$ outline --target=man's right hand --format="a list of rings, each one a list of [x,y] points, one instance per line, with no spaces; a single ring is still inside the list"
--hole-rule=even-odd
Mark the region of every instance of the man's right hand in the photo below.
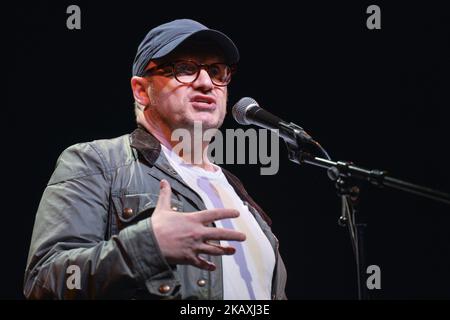
[[[151,219],[153,230],[161,251],[169,264],[188,264],[193,265],[199,268],[211,271],[215,270],[216,266],[212,263],[199,256],[199,254],[203,254],[219,256],[224,255],[231,255],[235,253],[235,247],[226,247],[210,242],[210,240],[245,241],[246,235],[237,231],[222,228],[208,227],[207,225],[217,220],[231,218],[235,218],[239,216],[239,211],[232,209],[217,209],[207,210],[189,213],[179,213],[171,209],[171,188],[169,183],[165,180],[161,180],[160,187],[160,193],[157,205]]]

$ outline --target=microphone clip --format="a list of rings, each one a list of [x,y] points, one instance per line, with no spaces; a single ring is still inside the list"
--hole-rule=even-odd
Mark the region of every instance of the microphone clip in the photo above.
[[[311,157],[311,152],[310,148],[312,147],[315,149],[317,145],[316,141],[308,134],[304,130],[303,128],[293,123],[281,123],[280,121],[280,125],[283,137],[287,147],[289,160],[299,164],[303,163],[303,159],[307,159]]]

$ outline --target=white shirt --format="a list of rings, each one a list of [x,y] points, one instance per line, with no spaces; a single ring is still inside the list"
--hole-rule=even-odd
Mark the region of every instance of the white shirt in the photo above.
[[[224,296],[225,300],[271,299],[272,278],[275,264],[275,256],[273,248],[254,217],[229,183],[219,166],[213,164],[215,171],[211,172],[187,163],[176,154],[161,144],[163,152],[171,165],[183,179],[186,184],[199,194],[207,209],[222,208],[237,209],[240,213],[240,217],[233,219],[227,219],[215,221],[216,227],[236,230],[246,234],[246,240],[242,242],[230,241],[220,241],[221,245],[236,247],[236,253],[230,256],[222,255]]]

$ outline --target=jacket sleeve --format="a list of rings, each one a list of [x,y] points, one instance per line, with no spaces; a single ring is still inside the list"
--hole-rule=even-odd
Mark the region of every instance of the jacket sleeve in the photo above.
[[[163,257],[153,233],[150,219],[146,219],[124,229],[118,234],[106,240],[105,235],[107,227],[111,180],[111,174],[104,156],[90,143],[75,145],[64,151],[58,160],[56,168],[44,192],[37,212],[26,269],[24,283],[24,296],[29,299],[63,299],[132,298],[137,288],[141,286],[147,286],[149,290],[159,293],[151,284],[162,278],[175,281],[172,270]]]

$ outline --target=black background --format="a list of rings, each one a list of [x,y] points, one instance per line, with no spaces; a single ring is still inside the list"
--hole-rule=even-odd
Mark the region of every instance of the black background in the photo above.
[[[262,106],[284,119],[300,124],[326,148],[335,160],[350,160],[361,166],[388,170],[392,176],[450,192],[448,114],[450,103],[450,20],[448,8],[441,3],[426,1],[415,3],[408,1],[375,2],[354,1],[250,3],[238,2],[184,2],[180,4],[168,1],[94,2],[41,1],[1,7],[7,21],[6,34],[7,105],[3,108],[3,182],[0,298],[22,299],[23,274],[35,215],[40,198],[60,152],[74,143],[118,136],[132,131],[135,126],[130,85],[131,67],[138,44],[151,27],[178,18],[191,18],[224,32],[232,38],[240,50],[241,58],[239,69],[230,86],[229,107],[244,95],[254,97]],[[355,265],[347,231],[337,225],[341,204],[324,170],[305,165],[298,166],[288,160],[284,145],[280,144],[280,170],[276,176],[261,176],[257,165],[225,165],[241,179],[250,193],[272,217],[274,231],[280,240],[282,254],[288,269],[287,295],[292,299],[356,299]],[[367,262],[381,267],[381,290],[370,292],[371,299],[450,298],[450,207],[394,190],[380,190],[363,185],[361,211],[367,219]],[[366,29],[366,7],[377,3],[381,8],[382,30]],[[72,3],[81,7],[81,30],[68,30],[66,9]],[[229,115],[223,128],[238,128]]]

